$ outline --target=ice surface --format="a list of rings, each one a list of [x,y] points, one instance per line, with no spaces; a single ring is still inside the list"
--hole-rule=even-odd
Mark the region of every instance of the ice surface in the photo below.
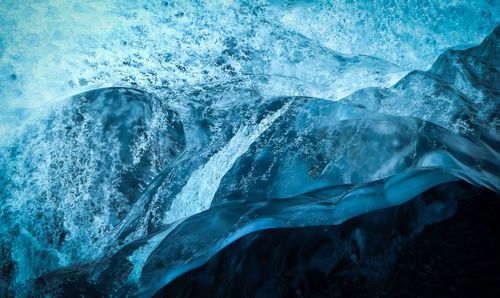
[[[323,98],[336,97],[355,91],[356,87],[388,86],[411,69],[426,69],[444,49],[478,43],[499,22],[498,3],[494,1],[416,1],[403,2],[386,0],[367,3],[363,1],[318,1],[313,4],[308,1],[209,1],[203,4],[193,1],[76,1],[26,1],[4,0],[0,6],[0,109],[8,109],[10,113],[20,109],[32,111],[45,106],[52,100],[96,85],[121,84],[138,86],[151,93],[158,87],[175,87],[237,77],[243,75],[273,75],[288,78],[271,85],[279,92],[272,95],[305,95]],[[333,52],[353,55],[352,64],[339,63]],[[0,136],[17,126],[1,121]],[[347,73],[337,79],[338,71]],[[367,59],[369,63],[356,63]]]
[[[140,210],[163,208],[169,218],[153,227],[147,212],[133,212],[134,216],[120,232],[133,236],[123,247],[118,234],[114,246],[121,247],[99,261],[79,268],[76,275],[63,269],[47,276],[43,281],[47,289],[66,288],[72,290],[80,288],[119,296],[129,294],[150,297],[178,276],[205,263],[220,250],[247,234],[264,229],[326,225],[340,225],[347,220],[380,209],[401,205],[433,187],[461,179],[499,192],[499,176],[498,135],[489,133],[484,136],[492,146],[486,146],[481,137],[475,139],[477,143],[446,128],[414,117],[381,114],[359,106],[313,98],[296,97],[260,98],[257,93],[235,87],[210,86],[192,93],[192,102],[209,104],[198,106],[202,113],[195,113],[198,125],[183,127],[187,135],[203,132],[206,146],[196,146],[180,155],[182,166],[176,163],[166,169],[141,197]],[[411,229],[419,229],[436,218],[430,215],[438,212],[437,218],[448,217],[453,205],[420,209],[420,217],[429,218],[418,223]],[[238,129],[232,128],[233,121],[226,127],[217,126],[222,116],[245,123]],[[473,127],[478,135],[493,128],[476,120]],[[182,176],[184,187],[172,188],[172,183]],[[233,91],[240,95],[239,105],[233,102]],[[199,150],[211,152],[208,157],[200,157]],[[143,228],[141,222],[149,222],[149,230]],[[249,125],[253,125],[252,135],[247,135]],[[74,276],[74,282],[68,282],[67,276]],[[415,75],[410,73],[403,81]],[[135,234],[129,229],[142,231]],[[213,89],[222,91],[212,94]],[[224,159],[227,165],[219,164]]]
[[[367,108],[394,115],[412,116],[431,121],[463,135],[474,138],[481,128],[495,129],[499,126],[500,112],[497,105],[500,100],[500,87],[498,81],[500,75],[498,54],[499,48],[500,31],[498,27],[480,45],[466,50],[448,50],[440,56],[428,72],[414,71],[390,88],[370,88],[359,90],[341,101],[362,105]]]
[[[498,27],[480,43],[498,21],[498,3],[488,1],[404,3],[386,1],[343,3],[293,1],[289,3],[230,1],[218,3],[107,1],[32,1],[3,1],[0,10],[0,295],[127,295],[150,296],[181,275],[201,265],[230,244],[244,236],[264,229],[332,225],[342,229],[348,219],[371,218],[375,211],[392,207],[386,222],[393,220],[403,204],[416,204],[418,208],[407,220],[408,237],[426,225],[452,215],[456,181],[464,181],[499,192],[500,173]],[[364,244],[372,236],[368,226],[361,226],[344,239],[388,255],[394,253],[392,241]],[[418,203],[421,193],[444,185],[450,200]],[[383,225],[380,236],[387,240],[396,227]]]

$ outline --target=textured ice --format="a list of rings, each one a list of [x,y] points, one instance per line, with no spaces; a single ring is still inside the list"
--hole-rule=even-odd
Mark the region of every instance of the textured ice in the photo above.
[[[13,233],[20,233],[16,241],[11,241],[7,246],[8,251],[12,251],[14,261],[21,264],[32,257],[39,260],[26,267],[20,267],[17,278],[20,282],[49,268],[62,265],[75,259],[86,258],[99,254],[101,249],[96,241],[106,237],[115,225],[123,219],[139,194],[159,171],[184,147],[184,137],[181,124],[176,113],[168,109],[159,108],[151,96],[139,90],[120,88],[107,88],[87,92],[72,98],[65,104],[47,112],[44,122],[29,126],[21,138],[11,147],[2,150],[2,215],[16,220],[4,221],[1,233],[13,238]],[[87,222],[92,228],[80,223]],[[26,241],[36,244],[27,246]]]
[[[412,116],[431,121],[463,135],[474,137],[481,128],[489,129],[498,127],[500,119],[500,111],[497,106],[500,99],[500,87],[498,81],[500,75],[499,50],[500,29],[498,27],[479,46],[464,50],[448,50],[440,55],[428,72],[414,71],[390,88],[368,88],[357,91],[341,101],[362,105],[367,108],[385,113],[396,115]]]
[[[356,242],[362,256],[372,251],[389,257],[399,247],[391,235],[402,226],[407,230],[401,238],[412,236],[424,226],[453,215],[458,180],[498,192],[500,187],[499,84],[499,51],[498,3],[488,1],[401,3],[389,1],[361,2],[257,1],[222,1],[218,3],[107,1],[22,1],[3,1],[0,10],[0,296],[58,295],[151,296],[187,271],[202,265],[234,241],[263,229],[320,226],[350,230],[349,235],[339,236],[338,255],[355,253],[349,243]],[[414,206],[415,211],[402,219],[403,206]],[[430,189],[438,189],[441,197],[421,195]],[[377,233],[366,221],[379,222]]]
[[[478,43],[499,21],[499,4],[495,1],[418,1],[418,6],[412,1],[403,2],[388,0],[370,2],[360,1],[244,1],[224,0],[207,2],[202,5],[195,1],[151,1],[93,0],[84,2],[75,0],[25,1],[3,0],[0,10],[0,108],[14,112],[18,109],[32,110],[44,106],[54,98],[96,85],[121,84],[140,86],[150,92],[159,87],[175,87],[231,78],[244,75],[277,75],[291,80],[281,80],[281,84],[270,84],[282,95],[304,95],[325,98],[338,96],[335,86],[339,83],[341,94],[354,91],[351,85],[365,87],[391,84],[402,76],[401,70],[388,65],[386,61],[408,68],[426,69],[444,49]],[[332,52],[344,53],[351,56],[355,68],[360,68],[360,72],[351,71],[338,82],[336,76],[338,64]],[[7,133],[16,126],[1,122],[0,133]],[[373,59],[373,65],[355,65],[358,60]],[[350,68],[350,64],[342,63],[339,68]]]
[[[171,162],[140,197],[107,243],[108,256],[84,266],[56,271],[43,279],[43,284],[52,291],[60,287],[70,292],[79,289],[115,295],[152,295],[180,275],[206,262],[224,247],[247,234],[264,229],[324,225],[340,225],[348,219],[380,209],[400,205],[436,186],[461,179],[499,192],[499,176],[498,137],[495,124],[476,117],[469,118],[474,138],[470,138],[471,131],[463,131],[463,137],[453,131],[453,121],[461,121],[445,109],[441,111],[451,124],[445,127],[413,117],[382,114],[363,107],[350,104],[307,97],[281,97],[266,99],[256,90],[248,89],[241,81],[228,85],[201,86],[185,94],[194,107],[181,118],[191,120],[183,127],[186,137],[186,150]],[[451,205],[419,210],[420,217],[437,212],[437,218],[419,221],[412,229],[449,215]],[[465,54],[498,46],[498,37],[493,33],[480,47],[469,50]],[[392,88],[398,88],[402,82],[414,80],[416,73],[410,73]],[[155,221],[151,209],[166,215],[162,220]],[[481,84],[487,92],[494,94],[496,85]],[[413,106],[401,105],[409,116],[413,111]],[[449,78],[462,69],[451,68]],[[442,67],[448,67],[441,57],[437,62]],[[470,109],[467,113],[474,116],[477,109]],[[486,64],[492,56],[486,55],[483,60]],[[425,80],[422,85],[432,88]],[[356,98],[357,92],[347,99]],[[461,96],[463,103],[469,98]]]
[[[381,180],[364,179],[369,182],[345,185],[334,180],[327,184],[311,185],[310,181],[302,177],[308,173],[307,169],[291,166],[296,172],[303,172],[301,177],[295,177],[288,172],[288,177],[294,180],[295,192],[304,194],[279,199],[282,194],[269,192],[272,198],[260,198],[260,189],[252,188],[258,192],[250,195],[249,199],[235,199],[230,202],[222,203],[205,211],[184,219],[149,239],[139,240],[124,247],[112,257],[92,266],[93,278],[100,285],[113,281],[112,285],[103,286],[110,293],[121,295],[125,292],[149,296],[181,274],[204,263],[219,250],[246,234],[259,230],[280,227],[294,227],[339,224],[352,217],[375,210],[401,204],[434,186],[459,179],[486,186],[498,192],[498,159],[479,146],[473,145],[463,138],[431,124],[425,124],[415,147],[420,148],[418,154],[412,153],[418,166],[414,168],[409,167]],[[132,264],[126,261],[134,250],[138,250],[147,245],[152,245],[145,250],[150,252],[136,287],[123,272],[130,272]],[[389,144],[413,130],[397,127],[402,121],[417,121],[413,119],[393,119],[386,115],[383,132],[388,134]],[[287,184],[282,181],[271,176],[270,180],[278,184]],[[362,141],[370,144],[374,139],[367,138]],[[89,274],[84,267],[78,274]],[[352,131],[344,130],[345,135],[350,135]],[[333,103],[327,103],[336,107],[340,105]],[[445,140],[446,144],[441,143],[437,140]],[[68,274],[63,271],[63,279]],[[362,128],[366,123],[359,123]],[[265,189],[267,184],[261,182]],[[241,195],[236,198],[247,198]],[[159,242],[157,236],[163,238]],[[411,135],[405,136],[412,140]],[[308,191],[309,187],[316,190]],[[55,276],[61,276],[60,271]],[[58,287],[57,281],[54,287]]]

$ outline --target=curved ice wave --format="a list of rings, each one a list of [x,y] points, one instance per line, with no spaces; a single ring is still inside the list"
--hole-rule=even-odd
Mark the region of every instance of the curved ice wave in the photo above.
[[[179,275],[201,265],[221,249],[247,234],[264,229],[276,228],[339,224],[353,216],[381,208],[400,204],[434,185],[455,180],[454,176],[438,171],[412,171],[384,181],[378,181],[365,186],[357,187],[342,195],[323,196],[327,191],[319,195],[314,193],[285,200],[267,199],[228,205],[214,208],[190,218],[183,222],[164,238],[157,248],[151,254],[141,272],[140,286],[135,290],[127,288],[127,292],[144,296],[152,295]],[[337,190],[331,192],[336,195]],[[191,234],[196,230],[196,235]]]
[[[332,185],[353,184],[377,180],[409,169],[428,167],[451,169],[464,173],[463,179],[497,190],[498,181],[497,174],[498,158],[486,150],[464,139],[452,134],[443,128],[415,118],[404,118],[372,113],[365,109],[318,99],[304,98],[292,98],[290,108],[276,121],[274,125],[259,137],[223,178],[215,197],[214,204],[222,203],[232,199],[243,199],[257,197],[286,198],[312,190]]]
[[[155,293],[178,276],[206,262],[221,249],[246,234],[269,228],[338,225],[351,218],[379,209],[402,204],[434,186],[458,180],[463,180],[499,192],[499,137],[496,123],[498,83],[494,78],[497,67],[498,29],[478,47],[463,51],[447,51],[428,72],[412,72],[390,89],[366,89],[355,93],[339,103],[314,98],[298,97],[267,98],[260,93],[261,85],[256,88],[247,81],[217,84],[202,85],[180,95],[189,105],[172,103],[182,118],[187,148],[170,162],[140,196],[125,219],[119,224],[107,246],[108,255],[86,265],[66,268],[52,273],[40,280],[48,290],[61,289],[65,294],[83,291],[116,296],[133,295],[148,296]],[[154,218],[151,209],[168,216]]]
[[[401,68],[371,57],[345,57],[297,34],[287,32],[272,22],[268,27],[285,53],[277,60],[259,63],[274,47],[268,45],[267,52],[245,52],[245,44],[225,39],[225,55],[248,61],[253,73],[236,73],[228,61],[219,61],[231,78],[177,88],[156,88],[158,96],[131,88],[104,88],[83,93],[49,111],[0,151],[0,214],[3,224],[0,231],[0,262],[9,287],[17,287],[16,294],[27,295],[34,279],[50,270],[82,263],[52,272],[39,280],[52,294],[151,295],[180,275],[202,264],[227,245],[246,234],[269,228],[338,225],[351,218],[379,209],[399,205],[438,185],[461,180],[499,192],[500,142],[498,131],[498,27],[480,46],[464,51],[446,51],[428,72],[413,71],[391,88],[379,88],[401,74]],[[365,86],[376,86],[353,93],[339,103],[331,101]],[[321,96],[331,100],[299,96],[273,96],[281,94],[297,95],[302,94]],[[334,67],[317,76],[325,65]]]
[[[433,186],[456,180],[456,176],[446,171],[435,169],[421,169],[406,172],[378,181],[356,186],[346,186],[347,190],[340,188],[324,189],[285,200],[279,199],[265,199],[233,202],[213,208],[193,216],[150,238],[133,243],[125,247],[112,257],[89,266],[55,272],[44,279],[45,285],[54,292],[59,288],[69,290],[68,294],[80,288],[88,293],[92,291],[109,295],[130,295],[151,296],[175,278],[184,273],[203,264],[225,246],[251,232],[278,227],[296,227],[339,224],[353,216],[386,207],[401,204]],[[144,257],[148,256],[137,283],[134,276],[137,272],[137,256]]]
[[[55,273],[45,280],[51,290],[67,282],[68,276],[74,276],[75,284],[70,283],[69,289],[94,287],[90,284],[100,285],[96,290],[112,295],[135,295],[150,296],[178,276],[202,264],[230,243],[249,233],[269,228],[323,225],[337,225],[355,216],[379,209],[402,204],[434,186],[461,179],[499,192],[499,159],[487,149],[434,124],[413,118],[377,114],[361,108],[312,98],[286,98],[273,100],[269,105],[281,112],[270,126],[231,167],[222,180],[211,208],[197,209],[146,238],[128,244],[111,256],[79,269],[74,273],[63,271]],[[311,172],[318,154],[331,159],[329,172],[320,168]],[[258,181],[259,186],[237,187],[238,192],[230,193],[236,183],[231,181]],[[355,167],[346,180],[341,169]],[[368,155],[377,156],[357,165],[360,158]],[[392,167],[380,172],[384,165]],[[190,192],[190,196],[197,196],[196,192]],[[268,165],[275,167],[269,171]],[[180,208],[189,208],[180,204]],[[211,201],[210,197],[202,198]]]

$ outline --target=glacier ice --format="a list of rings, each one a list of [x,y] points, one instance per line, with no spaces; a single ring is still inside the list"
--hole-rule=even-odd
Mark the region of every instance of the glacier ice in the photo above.
[[[413,117],[377,113],[359,104],[350,103],[357,93],[340,102],[304,97],[276,97],[267,99],[245,87],[216,85],[202,87],[189,95],[195,106],[190,115],[195,122],[184,126],[187,150],[157,177],[153,187],[141,194],[137,211],[122,231],[135,236],[111,244],[117,247],[101,259],[83,266],[59,270],[48,275],[40,281],[51,290],[61,287],[71,290],[78,288],[121,296],[126,294],[150,296],[184,273],[205,263],[223,248],[247,234],[264,229],[326,225],[340,225],[351,218],[389,207],[399,206],[433,187],[461,180],[499,192],[498,136],[492,130],[491,123],[472,118],[475,138],[469,132],[462,132],[462,136],[453,131],[453,126],[442,126]],[[421,222],[412,228],[417,230],[426,224],[449,216],[453,209],[449,204],[436,208],[420,209]],[[151,207],[171,217],[154,225],[146,211]],[[225,167],[214,161],[223,157],[230,162]],[[188,135],[195,135],[197,142],[190,148]],[[205,183],[216,183],[216,191],[209,191]],[[415,73],[409,73],[402,81],[415,79]],[[187,177],[193,177],[201,183],[191,185]],[[408,114],[412,112],[413,106],[402,105]],[[235,119],[224,126],[222,119]],[[456,121],[455,117],[444,110],[445,115]],[[254,134],[251,138],[247,127],[252,127]],[[434,219],[425,216],[437,212]],[[487,41],[480,48],[491,46]],[[143,230],[134,234],[130,229]],[[172,211],[181,214],[172,217]],[[422,85],[433,88],[432,83]],[[195,198],[203,200],[202,206]],[[233,100],[236,93],[240,100]]]
[[[463,135],[470,137],[476,136],[480,128],[497,128],[499,116],[498,103],[500,99],[500,92],[498,84],[499,69],[498,48],[498,42],[500,31],[498,27],[480,45],[464,50],[448,50],[442,54],[428,71],[414,71],[390,88],[368,88],[357,91],[342,100],[342,101],[363,106],[370,109],[394,115],[412,116],[431,121]]]
[[[157,174],[159,170],[184,148],[185,142],[181,124],[176,113],[171,110],[154,107],[154,97],[139,90],[120,88],[108,88],[89,91],[71,98],[64,106],[47,110],[44,122],[30,126],[16,143],[2,151],[2,215],[18,219],[14,221],[4,221],[1,233],[6,233],[6,237],[14,237],[12,233],[20,233],[16,241],[11,241],[7,246],[8,251],[12,251],[14,261],[20,263],[37,255],[42,262],[35,262],[28,266],[25,273],[17,275],[22,280],[43,271],[65,263],[72,259],[91,256],[101,249],[96,240],[104,237],[127,213],[142,190]],[[80,224],[87,221],[93,228]],[[25,241],[32,242],[37,245],[27,245]]]
[[[402,12],[435,7],[430,3],[417,7],[383,1],[370,18],[392,11],[385,21],[375,25],[395,43],[363,42],[351,33],[359,29],[372,42],[380,38],[380,30],[369,31],[373,21],[360,22],[370,9],[368,4],[352,25],[341,16],[352,14],[352,7],[340,0],[336,11],[321,1],[316,6],[302,1],[291,3],[224,1],[226,12],[209,5],[205,8],[195,3],[136,3],[129,0],[112,14],[102,3],[69,1],[65,4],[19,4],[11,1],[0,4],[0,16],[14,12],[0,21],[0,234],[0,295],[50,295],[151,296],[234,245],[240,249],[260,244],[261,230],[325,226],[336,235],[338,243],[331,255],[359,260],[376,256],[393,257],[402,244],[425,226],[452,216],[463,183],[500,192],[500,167],[498,54],[500,31],[498,26],[479,45],[468,47],[465,42],[478,43],[497,20],[495,13],[469,20],[496,4],[481,3],[472,7],[460,2],[464,12],[454,20],[471,26],[457,33],[447,24],[417,26],[400,40],[401,32],[389,26]],[[441,9],[413,15],[411,22],[443,18],[442,11],[460,9],[443,3]],[[58,31],[48,33],[32,25],[43,13]],[[311,26],[302,25],[313,22],[306,13],[313,13],[321,20]],[[26,43],[39,46],[40,52],[26,52]],[[418,32],[430,33],[425,41],[418,40]],[[86,31],[75,30],[82,22],[89,24]],[[101,28],[102,19],[117,26]],[[345,27],[334,36],[328,28]],[[32,66],[33,81],[25,76]],[[55,57],[61,48],[68,56]],[[45,40],[37,39],[37,34],[51,36]],[[52,70],[39,66],[46,63],[53,65]],[[74,16],[82,17],[76,23],[69,21]],[[336,262],[324,265],[324,269],[336,266]],[[48,100],[62,94],[60,101]],[[18,55],[12,44],[19,43]],[[109,0],[110,8],[119,5]],[[95,12],[95,24],[89,14]]]
[[[300,166],[302,155],[312,159],[315,155],[310,148],[322,148],[321,142],[308,140],[313,145],[309,146],[299,143],[297,147],[275,146],[286,150],[273,151],[267,148],[275,145],[263,134],[265,146],[256,152],[251,149],[245,153],[248,157],[234,164],[226,176],[229,181],[242,179],[257,184],[243,188],[233,187],[247,192],[230,193],[225,187],[228,183],[222,180],[219,189],[222,197],[229,193],[228,197],[223,200],[216,198],[211,208],[175,222],[173,229],[169,226],[157,232],[164,239],[139,240],[124,247],[103,264],[98,263],[92,274],[97,274],[97,280],[104,276],[103,284],[109,278],[131,293],[149,296],[181,274],[202,264],[227,245],[248,233],[268,228],[340,224],[348,219],[373,210],[399,205],[435,186],[460,179],[498,191],[498,158],[482,147],[472,144],[468,140],[435,125],[414,119],[380,115],[379,123],[372,120],[379,115],[367,114],[367,110],[341,104],[315,99],[306,99],[312,108],[308,109],[302,105],[294,117],[282,117],[295,125],[303,112],[314,118],[316,122],[302,121],[320,128],[327,123],[331,125],[328,131],[346,138],[355,136],[359,155],[332,158],[331,164],[341,166],[346,163],[354,167],[354,181],[343,181],[335,171],[323,174],[318,169],[317,177],[310,177],[310,167]],[[123,270],[130,270],[127,259],[133,251],[154,242],[150,254],[144,265],[139,282],[140,288],[134,289],[124,278]],[[355,161],[378,149],[401,163],[401,168],[395,167],[383,174],[370,172],[370,164],[361,164],[357,170]],[[374,161],[373,169],[379,169],[381,164],[392,164],[379,154],[381,158]],[[296,126],[305,130],[311,138],[321,135],[317,130]],[[287,137],[287,132],[282,125],[274,124],[281,137]],[[350,115],[359,113],[354,124],[348,121]],[[338,141],[334,139],[331,143],[340,145],[349,144],[349,141]],[[344,125],[339,130],[331,129],[338,122]],[[124,267],[107,265],[113,263],[125,262]],[[335,146],[323,146],[328,148],[335,157]],[[270,164],[277,166],[278,170],[265,168]],[[345,129],[352,125],[357,132]],[[406,143],[410,150],[398,146]],[[295,145],[290,140],[285,139],[285,143]],[[331,141],[326,135],[320,139]],[[259,157],[252,166],[253,157]],[[278,158],[265,155],[276,154]],[[384,143],[390,146],[381,148]],[[315,107],[317,114],[311,112]],[[281,176],[272,172],[286,174]],[[298,156],[290,153],[297,152]]]

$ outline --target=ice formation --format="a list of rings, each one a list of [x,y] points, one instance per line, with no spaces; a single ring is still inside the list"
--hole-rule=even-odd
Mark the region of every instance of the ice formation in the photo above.
[[[389,235],[403,225],[409,232],[400,237],[408,238],[426,225],[447,218],[454,213],[454,196],[460,181],[500,192],[500,138],[498,133],[500,91],[498,5],[487,1],[413,4],[378,0],[374,5],[356,1],[273,3],[281,1],[221,1],[217,3],[108,1],[27,3],[1,2],[0,8],[0,296],[59,295],[152,296],[180,276],[200,266],[240,238],[266,229],[321,226],[352,230],[339,241],[339,256],[347,251],[358,259],[374,251],[390,256],[398,246]],[[378,217],[395,226],[382,225],[377,245],[369,225],[360,224]],[[358,256],[342,244],[354,240],[360,248]],[[402,206],[413,206],[416,211],[401,221]],[[441,198],[426,199],[425,192],[439,189]],[[360,226],[344,226],[350,220],[359,220]]]

